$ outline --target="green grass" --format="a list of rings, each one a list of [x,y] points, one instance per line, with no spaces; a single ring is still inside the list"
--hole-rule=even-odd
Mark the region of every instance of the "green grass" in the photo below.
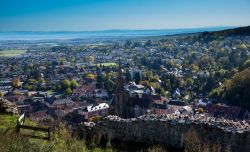
[[[4,57],[12,57],[20,55],[25,53],[27,51],[25,50],[2,50],[4,51],[0,51],[0,58],[1,56]]]
[[[8,130],[9,131],[14,131],[16,128],[16,124],[18,117],[17,115],[0,115],[0,131],[3,131],[4,132]],[[46,133],[38,131],[34,131],[25,129],[21,129],[20,133],[21,132],[23,134],[33,135],[40,136],[46,136]],[[24,124],[27,125],[32,126],[36,126],[38,125],[34,122],[26,118]]]
[[[16,125],[17,117],[18,116],[12,115],[0,115],[0,130],[3,130],[4,131],[8,129],[14,129]]]
[[[94,65],[101,66],[117,66],[117,63],[111,62],[109,63],[100,63]]]
[[[60,125],[52,135],[52,140],[48,141],[26,137],[24,134],[35,135],[40,136],[44,136],[44,133],[40,132],[33,132],[35,131],[21,129],[21,134],[16,134],[15,130],[16,124],[18,117],[17,115],[10,115],[0,114],[0,143],[1,151],[6,152],[13,151],[28,152],[26,151],[33,152],[72,152],[70,151],[78,152],[110,152],[114,151],[110,148],[106,149],[102,149],[97,147],[95,147],[92,149],[87,148],[86,143],[82,140],[76,140],[78,139],[72,137],[64,125]],[[24,124],[33,126],[37,126],[38,125],[34,122],[33,122],[27,118]]]

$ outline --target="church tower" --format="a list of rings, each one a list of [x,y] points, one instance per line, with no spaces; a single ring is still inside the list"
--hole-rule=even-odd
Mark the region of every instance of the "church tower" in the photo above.
[[[116,88],[115,92],[114,99],[112,102],[112,114],[116,115],[122,118],[126,118],[127,116],[127,106],[126,108],[127,103],[126,92],[124,89],[124,79],[122,75],[122,72],[120,63],[119,62],[118,69],[118,73],[116,81]]]

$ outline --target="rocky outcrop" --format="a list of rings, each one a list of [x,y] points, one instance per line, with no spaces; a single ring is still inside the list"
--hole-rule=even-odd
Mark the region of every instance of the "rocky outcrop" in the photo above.
[[[18,110],[16,105],[6,99],[2,98],[0,98],[0,113],[7,113],[14,114],[18,114]]]
[[[102,136],[108,136],[109,139],[117,139],[125,141],[132,141],[148,143],[158,143],[174,147],[183,148],[184,144],[184,137],[187,132],[192,128],[196,131],[198,135],[206,140],[211,143],[216,142],[221,144],[222,149],[228,147],[226,146],[231,145],[233,151],[240,151],[242,152],[250,150],[250,126],[248,122],[242,121],[235,121],[221,118],[217,118],[198,115],[193,116],[175,115],[169,114],[171,115],[164,115],[160,116],[156,115],[144,115],[138,118],[123,119],[117,116],[109,116],[105,118],[94,126],[91,126],[93,132]]]

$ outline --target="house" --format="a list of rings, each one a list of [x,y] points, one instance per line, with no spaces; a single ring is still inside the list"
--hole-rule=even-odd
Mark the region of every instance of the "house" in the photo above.
[[[160,115],[167,114],[167,108],[166,104],[154,104],[154,107],[152,113],[155,114]]]
[[[128,98],[127,103],[127,108],[126,108],[128,113],[128,117],[137,117],[143,114],[146,114],[147,113],[150,108],[151,110],[152,102],[152,97],[151,95],[143,94],[139,94],[135,96],[133,96]]]
[[[88,120],[92,118],[98,117],[102,117],[108,115],[109,113],[109,105],[106,103],[99,103],[101,104],[94,105],[90,105],[86,107],[83,109],[78,109],[78,113],[84,116],[85,119]]]
[[[6,95],[5,98],[10,101],[18,104],[22,104],[23,102],[27,97],[25,95],[19,94],[15,94],[17,95]]]
[[[166,104],[168,101],[169,100],[165,97],[156,95],[152,95],[152,103],[157,104]]]
[[[174,91],[173,96],[175,98],[177,98],[181,96],[181,92],[179,88],[178,88]]]
[[[59,122],[61,121],[59,120],[63,120],[61,119],[67,115],[67,112],[63,111],[65,110],[59,109],[55,109],[49,112],[50,114],[51,112],[51,116]]]
[[[12,81],[8,80],[3,80],[5,81],[0,81],[0,86],[11,86],[12,85]]]
[[[203,99],[199,99],[198,102],[198,107],[199,107],[203,108],[207,106],[208,102],[205,102],[207,101]]]
[[[12,86],[12,81],[0,81],[0,92],[3,92],[5,94],[9,92],[13,89]]]
[[[73,91],[72,95],[76,97],[93,97],[95,94],[95,86],[90,84],[87,84],[80,86],[73,90]]]
[[[171,112],[172,114],[171,110],[170,112],[169,110],[166,103],[168,102],[168,99],[166,97],[155,95],[152,96],[153,111],[152,109],[151,113],[159,115],[168,114]]]
[[[186,106],[185,102],[181,100],[175,100],[171,99],[167,104],[168,109],[170,109],[175,112],[179,111],[179,112],[184,108],[182,107]]]
[[[26,104],[28,105],[19,105],[17,106],[18,110],[18,113],[21,114],[26,113],[30,113],[32,110],[32,108],[30,104]]]
[[[46,104],[49,108],[56,109],[63,109],[67,107],[71,107],[75,104],[74,103],[70,98],[66,98],[62,99],[58,99],[52,100],[51,101],[46,103]]]
[[[246,109],[234,106],[230,106],[225,104],[213,104],[209,103],[208,105],[207,103],[206,109],[208,113],[216,117],[225,117],[231,119],[248,119],[246,118],[248,111]]]
[[[180,108],[179,107],[179,112],[183,115],[189,115],[193,114],[193,109],[189,106],[184,106]]]
[[[30,114],[30,117],[33,121],[40,122],[43,120],[44,120],[50,116],[50,115],[47,114],[47,110],[41,110]]]
[[[126,91],[128,92],[130,97],[140,96],[141,97],[143,93],[144,95],[146,92],[146,88],[142,85],[137,85],[133,82],[131,82],[131,83],[125,86]]]
[[[177,100],[171,99],[168,103],[169,106],[184,106],[185,104],[185,102],[181,100]]]
[[[174,113],[177,114],[189,115],[193,113],[193,109],[189,106],[186,105],[185,102],[184,102],[180,100],[171,100],[167,103],[168,99],[167,101],[166,98],[163,97],[164,100],[154,100],[153,105],[154,105],[153,107],[153,111],[152,109],[151,113],[159,115],[170,114]]]
[[[95,92],[96,92],[95,95],[96,98],[108,98],[108,94],[106,90],[100,89],[96,89]]]
[[[135,80],[136,75],[137,75],[141,78],[143,74],[143,72],[139,69],[130,69],[129,72],[131,80]]]

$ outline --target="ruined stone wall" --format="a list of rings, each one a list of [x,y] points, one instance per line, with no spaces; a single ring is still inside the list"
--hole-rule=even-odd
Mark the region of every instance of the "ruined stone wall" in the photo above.
[[[13,103],[9,101],[8,100],[1,97],[0,98],[0,113],[5,113],[18,114],[18,110],[17,106]]]
[[[151,115],[146,115],[138,118],[126,119],[122,119],[116,116],[109,116],[105,118],[97,124],[92,128],[93,132],[97,133],[100,135],[108,136],[111,139],[117,139],[127,141],[132,141],[148,143],[157,143],[175,147],[182,148],[184,143],[184,136],[190,128],[194,128],[200,137],[207,140],[209,143],[213,143],[217,142],[221,144],[223,149],[229,145],[231,145],[233,151],[247,152],[250,151],[250,127],[249,123],[245,122],[235,122],[231,120],[221,119],[217,119],[212,117],[192,116],[167,115],[163,116]]]

